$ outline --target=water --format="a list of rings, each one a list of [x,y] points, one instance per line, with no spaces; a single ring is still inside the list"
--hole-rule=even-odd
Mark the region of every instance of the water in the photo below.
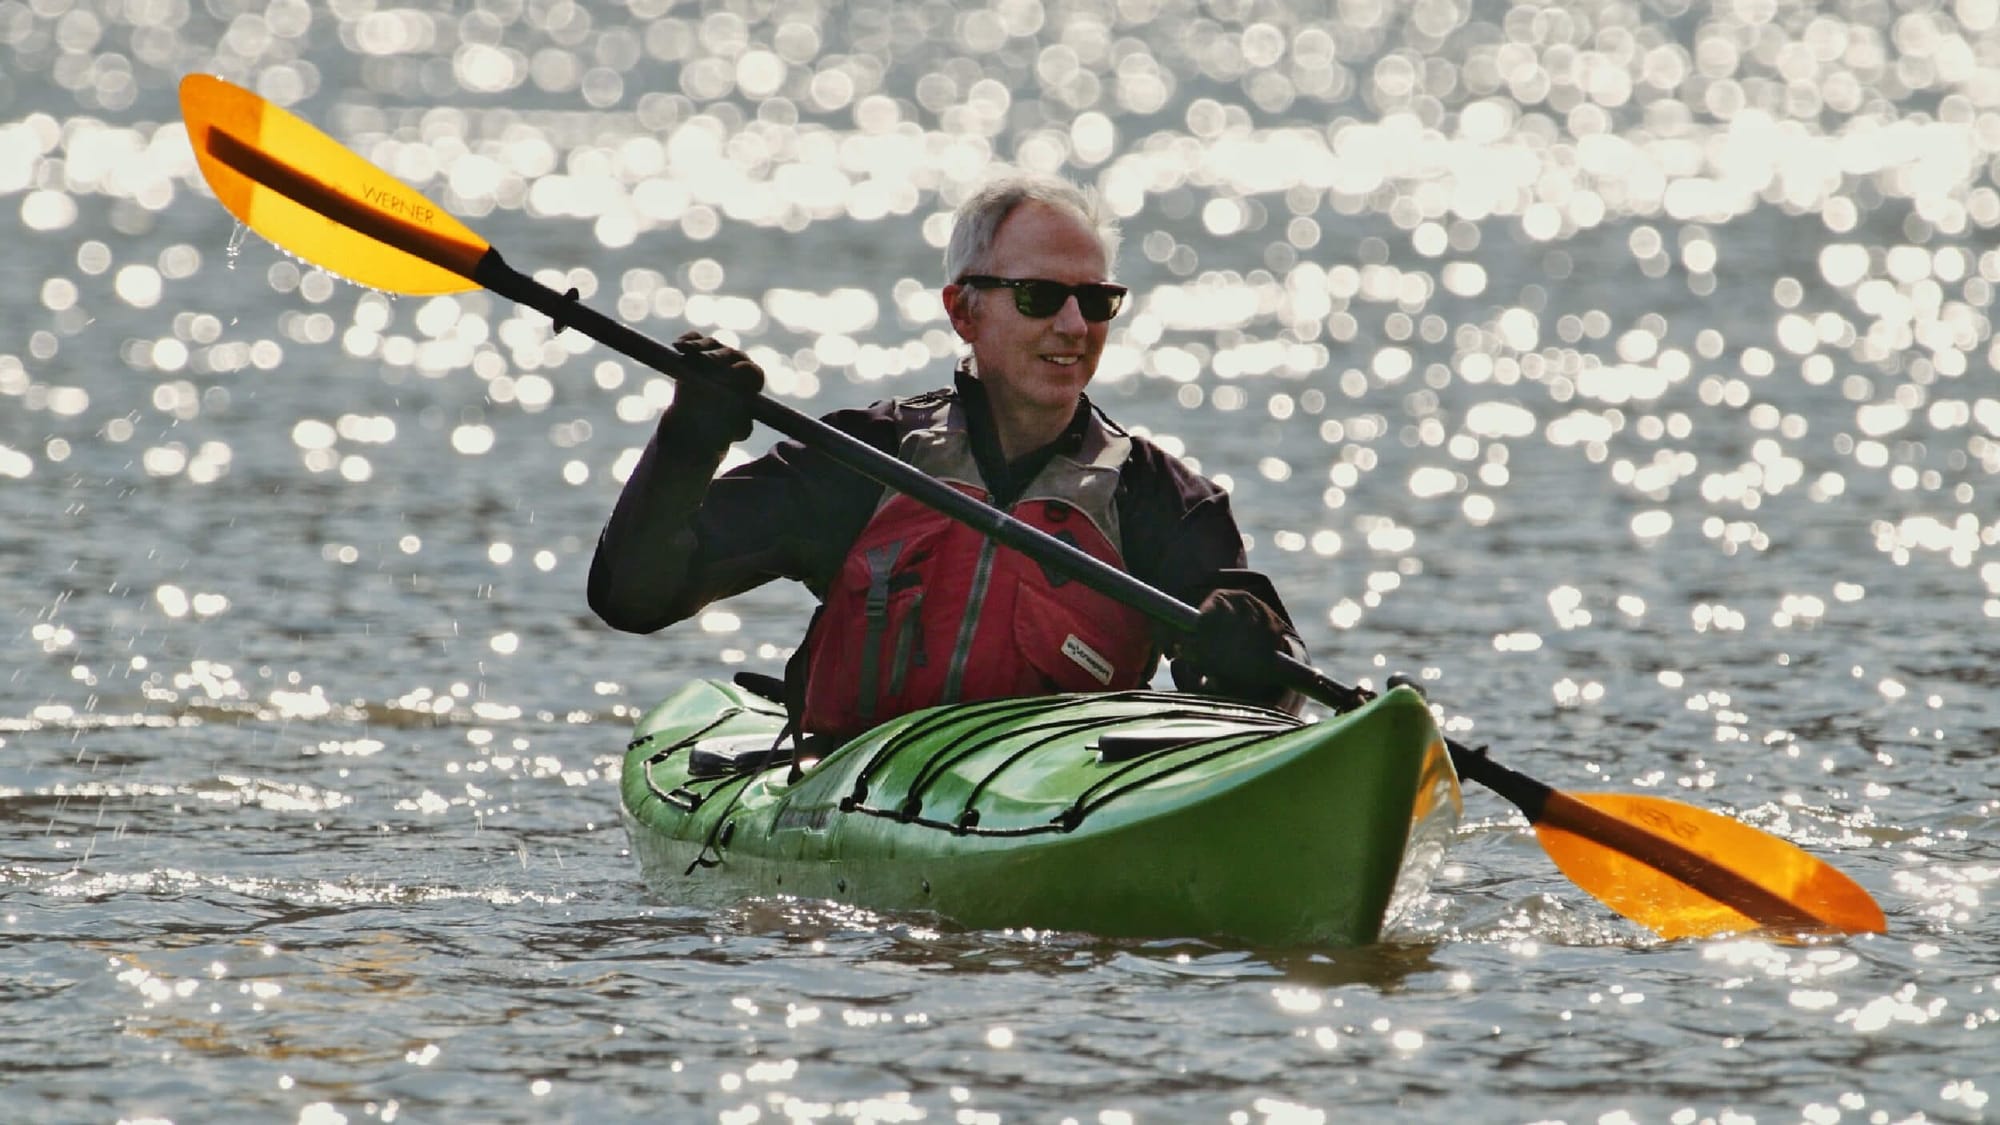
[[[1363,1118],[1598,1122],[1987,1120],[1995,1110],[1996,657],[2000,657],[2000,394],[1993,377],[1997,18],[1992,4],[1340,4],[1000,2],[988,6],[544,2],[394,9],[364,2],[0,4],[0,182],[6,237],[0,399],[0,1099],[10,1120],[1318,1121]],[[240,234],[194,174],[172,89],[192,69],[249,83],[424,190],[508,253],[663,337],[693,326],[737,333],[789,403],[816,411],[934,385],[952,348],[930,300],[946,213],[994,157],[1069,171],[1128,214],[1120,275],[1135,287],[1096,392],[1116,418],[1176,444],[1230,485],[1256,561],[1277,577],[1322,667],[1348,681],[1420,674],[1464,738],[1559,786],[1669,792],[1793,840],[1852,873],[1889,911],[1887,935],[1810,944],[1654,941],[1567,884],[1504,803],[1477,791],[1435,891],[1377,948],[1299,952],[953,928],[810,903],[754,902],[710,914],[658,899],[640,885],[615,816],[614,763],[632,715],[693,674],[779,667],[809,604],[798,590],[762,590],[657,638],[615,636],[591,622],[580,592],[594,534],[669,385],[485,295],[398,301],[351,288]]]

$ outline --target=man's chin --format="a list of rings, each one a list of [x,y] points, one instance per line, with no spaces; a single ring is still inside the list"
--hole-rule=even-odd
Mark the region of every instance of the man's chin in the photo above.
[[[1072,407],[1087,385],[1088,379],[1076,379],[1053,383],[1046,383],[1036,389],[1035,398],[1039,406],[1050,409],[1066,409]]]

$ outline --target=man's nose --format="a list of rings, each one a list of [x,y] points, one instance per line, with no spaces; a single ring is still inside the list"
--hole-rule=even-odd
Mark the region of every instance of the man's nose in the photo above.
[[[1054,326],[1058,331],[1079,336],[1088,330],[1088,322],[1082,315],[1078,296],[1070,293],[1057,311],[1054,320]]]

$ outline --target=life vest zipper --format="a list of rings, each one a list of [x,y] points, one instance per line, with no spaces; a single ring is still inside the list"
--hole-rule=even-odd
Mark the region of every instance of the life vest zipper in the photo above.
[[[963,679],[969,663],[974,637],[979,623],[988,589],[995,556],[999,548],[998,542],[988,537],[983,543],[978,559],[940,702],[954,703],[960,700]]]

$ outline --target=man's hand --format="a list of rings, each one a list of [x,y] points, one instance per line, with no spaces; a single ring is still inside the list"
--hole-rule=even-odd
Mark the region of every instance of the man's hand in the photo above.
[[[1183,648],[1182,661],[1201,678],[1200,689],[1245,698],[1275,698],[1283,694],[1278,654],[1294,655],[1289,628],[1279,614],[1255,596],[1243,590],[1224,589],[1211,592],[1201,603],[1195,631]]]
[[[691,372],[687,378],[677,378],[674,399],[659,424],[660,444],[713,456],[720,455],[732,443],[747,438],[753,429],[752,403],[764,386],[764,373],[747,355],[710,337],[690,331],[676,340],[676,349]]]

